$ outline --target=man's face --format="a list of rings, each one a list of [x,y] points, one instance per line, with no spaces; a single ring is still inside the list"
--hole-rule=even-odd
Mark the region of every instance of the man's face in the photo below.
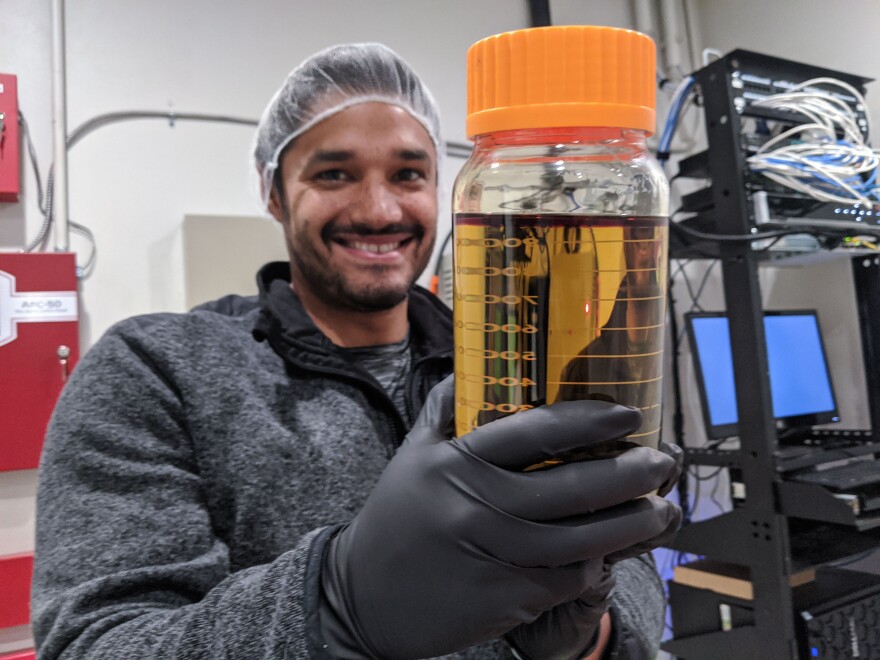
[[[305,290],[325,303],[357,311],[379,311],[392,308],[404,300],[410,287],[428,264],[436,236],[437,196],[436,147],[423,126],[403,109],[382,102],[356,104],[324,120],[296,139],[284,154],[281,164],[284,197],[273,188],[268,210],[283,224],[291,260],[292,283],[298,292]]]

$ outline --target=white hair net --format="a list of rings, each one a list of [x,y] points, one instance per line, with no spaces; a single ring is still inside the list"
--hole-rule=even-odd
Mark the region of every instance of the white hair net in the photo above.
[[[383,102],[401,107],[422,124],[435,144],[439,163],[442,151],[438,110],[432,95],[409,65],[391,49],[379,43],[358,43],[333,46],[311,56],[292,71],[265,110],[258,126],[254,154],[261,181],[262,202],[265,209],[282,152],[294,139],[321,121],[353,105],[369,102]]]

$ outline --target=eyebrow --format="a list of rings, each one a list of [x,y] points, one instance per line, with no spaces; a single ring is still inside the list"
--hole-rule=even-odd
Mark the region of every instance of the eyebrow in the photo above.
[[[327,150],[318,150],[310,157],[306,166],[307,167],[322,163],[335,163],[344,162],[353,158],[355,152],[347,150],[335,150],[331,151]]]
[[[429,160],[430,156],[427,151],[420,149],[404,149],[397,152],[398,157],[404,160]]]
[[[324,163],[338,163],[345,162],[352,159],[356,156],[355,152],[350,150],[317,150],[309,159],[306,165],[307,168]],[[395,155],[402,160],[413,161],[425,161],[430,160],[430,155],[426,150],[420,149],[402,149],[395,152]]]

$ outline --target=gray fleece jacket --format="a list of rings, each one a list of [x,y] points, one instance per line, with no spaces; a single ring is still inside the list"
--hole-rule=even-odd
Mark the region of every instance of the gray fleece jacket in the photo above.
[[[83,358],[63,392],[50,423],[40,468],[32,615],[40,659],[278,659],[320,657],[322,645],[317,617],[321,552],[334,527],[355,515],[411,424],[428,390],[452,370],[451,321],[448,310],[431,295],[415,287],[410,296],[410,328],[413,362],[407,389],[407,419],[403,418],[373,377],[345,358],[313,324],[290,289],[287,264],[270,264],[259,273],[260,298],[228,297],[186,314],[156,314],[129,319],[113,327]],[[616,566],[614,657],[650,658],[655,654],[664,623],[661,581],[648,559],[634,559]],[[458,658],[512,658],[502,641],[460,651]]]

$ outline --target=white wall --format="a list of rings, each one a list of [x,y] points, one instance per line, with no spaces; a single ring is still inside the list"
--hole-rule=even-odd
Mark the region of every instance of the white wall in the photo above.
[[[703,45],[726,52],[737,47],[867,77],[880,78],[880,50],[873,48],[880,23],[880,4],[874,0],[847,0],[843,2],[829,2],[821,0],[791,0],[772,2],[757,0],[697,0],[700,33]],[[869,84],[867,97],[874,122],[880,121],[880,83]]]

